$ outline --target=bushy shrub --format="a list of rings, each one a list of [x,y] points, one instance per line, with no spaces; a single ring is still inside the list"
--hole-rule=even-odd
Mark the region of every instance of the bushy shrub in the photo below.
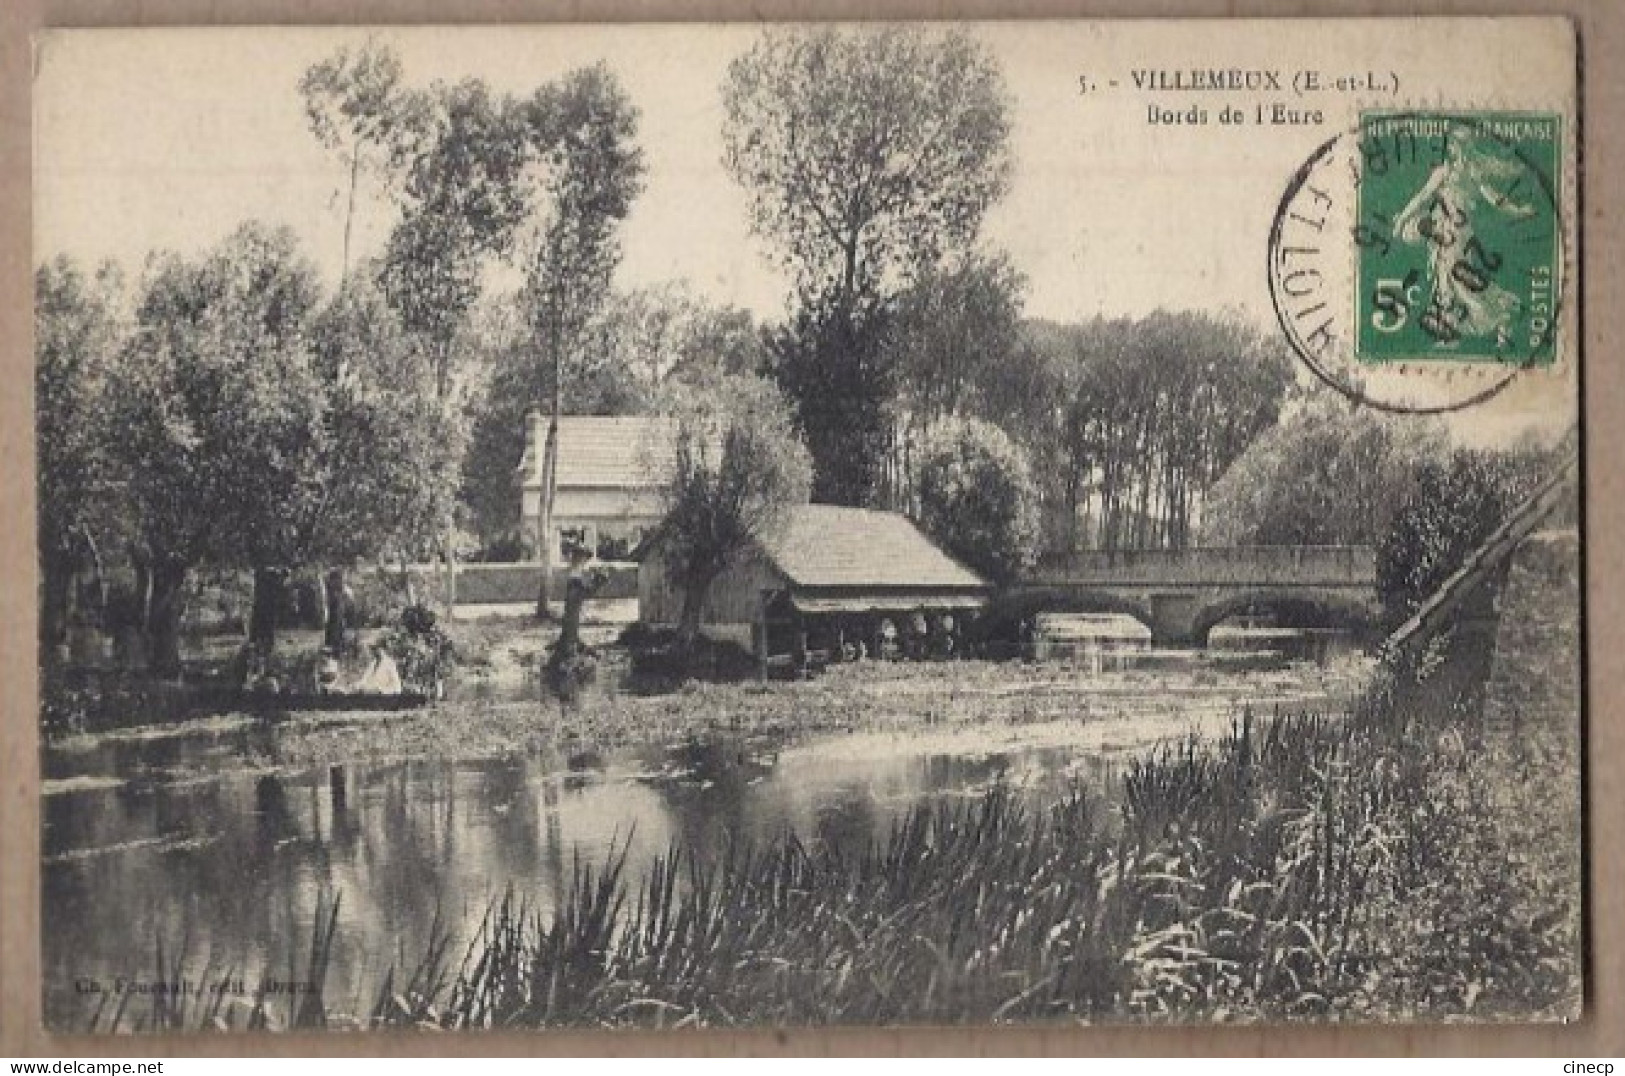
[[[716,640],[701,633],[684,652],[675,629],[635,622],[622,631],[617,642],[629,651],[632,672],[647,687],[669,687],[691,680],[715,682],[732,682],[754,677],[759,672],[756,658],[735,642],[727,640]]]
[[[588,686],[596,681],[598,669],[598,656],[592,649],[578,644],[571,652],[566,654],[557,645],[550,651],[543,670],[545,680],[550,691],[565,706],[574,706]]]
[[[396,662],[404,686],[431,694],[449,677],[456,664],[456,651],[452,639],[438,624],[436,613],[426,606],[419,604],[406,607],[401,613],[399,626],[386,632],[379,643]]]
[[[1202,507],[1201,544],[1220,546],[1372,544],[1386,532],[1398,504],[1408,497],[1421,462],[1439,457],[1447,450],[1443,426],[1438,419],[1386,415],[1364,407],[1353,407],[1333,393],[1315,392],[1259,435],[1225,471],[1207,493]]]
[[[995,582],[1008,582],[1034,561],[1039,533],[1038,495],[1024,454],[1000,428],[981,420],[967,419],[945,422],[932,433],[922,450],[915,478],[919,504],[919,521],[924,530],[950,553]]]
[[[1395,626],[1409,616],[1451,576],[1533,489],[1543,475],[1543,458],[1463,449],[1452,454],[1446,462],[1427,461],[1418,468],[1413,486],[1377,543],[1377,584],[1387,620]]]
[[[658,646],[669,646],[676,640],[676,629],[655,626],[641,620],[626,625],[617,636],[617,645],[635,650]]]

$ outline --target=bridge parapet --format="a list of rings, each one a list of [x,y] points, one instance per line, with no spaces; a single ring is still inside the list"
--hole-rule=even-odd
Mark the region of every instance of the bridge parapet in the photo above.
[[[1029,575],[1029,582],[1048,585],[1147,586],[1243,586],[1252,585],[1354,587],[1374,587],[1376,577],[1375,550],[1371,546],[1271,546],[1203,547],[1172,550],[1091,550],[1044,556]]]

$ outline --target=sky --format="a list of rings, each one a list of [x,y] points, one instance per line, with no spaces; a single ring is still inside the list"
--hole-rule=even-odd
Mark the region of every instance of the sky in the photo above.
[[[271,31],[92,31],[49,41],[39,57],[36,234],[40,251],[138,264],[149,250],[206,248],[249,216],[293,226],[329,281],[340,274],[346,169],[309,133],[296,86],[304,70],[343,44],[360,44],[366,33],[294,29]],[[1146,138],[1139,106],[1080,101],[1077,91],[1081,37],[994,26],[980,34],[1003,68],[1012,103],[1014,173],[1010,192],[986,220],[987,241],[1007,251],[1029,279],[1028,313],[1054,319],[1146,312],[1159,306],[1232,307],[1271,317],[1262,284],[1262,237],[1292,156],[1303,157],[1318,141],[1313,132],[1281,142],[1280,164],[1233,154],[1211,137]],[[700,294],[771,316],[782,310],[789,283],[772,265],[770,248],[748,231],[745,195],[723,169],[721,86],[730,60],[750,47],[760,30],[740,27],[496,31],[483,28],[396,30],[378,35],[399,50],[409,85],[478,75],[503,90],[524,92],[581,64],[606,59],[640,111],[639,139],[648,160],[647,185],[624,229],[624,287],[684,279]],[[355,243],[364,252],[380,248],[393,218],[376,187],[364,187]],[[1214,221],[1257,220],[1252,242],[1234,247],[1202,241]]]
[[[765,241],[749,232],[745,195],[723,168],[721,88],[729,61],[750,48],[762,29],[739,23],[728,26],[325,28],[65,31],[46,36],[36,52],[35,247],[39,261],[64,252],[90,264],[112,257],[135,271],[151,251],[201,252],[249,217],[293,227],[329,285],[340,277],[347,169],[309,133],[296,85],[305,69],[340,48],[374,36],[398,50],[410,86],[477,75],[499,90],[527,92],[577,66],[606,60],[640,112],[639,140],[647,159],[646,187],[625,224],[617,286],[629,288],[683,281],[697,296],[773,318],[782,314],[790,288]],[[1007,253],[1027,278],[1026,314],[1056,320],[1144,314],[1159,308],[1235,312],[1267,331],[1275,331],[1264,267],[1269,224],[1289,175],[1321,142],[1354,121],[1355,97],[1328,99],[1319,125],[1227,128],[1213,122],[1220,100],[1136,91],[1132,73],[1145,69],[1334,67],[1349,57],[1380,58],[1404,83],[1434,97],[1448,89],[1467,100],[1515,93],[1519,79],[1551,76],[1482,63],[1483,56],[1512,56],[1505,30],[1487,22],[1459,24],[1450,34],[1395,34],[1395,25],[1303,21],[1270,29],[1244,23],[989,23],[971,29],[1002,67],[1011,103],[1013,175],[1009,194],[987,215],[984,242]],[[376,183],[363,183],[354,241],[358,256],[380,249],[394,216]],[[1147,125],[1148,105],[1197,102],[1211,112],[1203,126]],[[1481,416],[1484,423],[1523,421],[1510,412]],[[1080,76],[1097,88],[1080,94]]]

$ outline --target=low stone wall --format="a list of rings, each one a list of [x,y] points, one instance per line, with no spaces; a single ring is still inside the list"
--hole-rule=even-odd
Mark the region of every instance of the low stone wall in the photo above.
[[[483,605],[535,601],[539,588],[541,567],[539,563],[475,563],[459,565],[457,573],[457,600],[459,605]],[[596,564],[608,578],[595,596],[606,599],[633,598],[637,597],[637,565],[628,563]],[[432,602],[443,601],[444,573],[435,566],[413,566],[409,570],[421,596]],[[562,599],[569,570],[561,565],[553,568],[554,593]],[[381,572],[388,573],[390,569],[382,567]]]

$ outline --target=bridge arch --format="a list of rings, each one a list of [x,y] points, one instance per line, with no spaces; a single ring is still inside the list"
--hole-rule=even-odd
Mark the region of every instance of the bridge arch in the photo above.
[[[1344,594],[1320,592],[1284,591],[1261,589],[1226,595],[1199,608],[1192,619],[1191,637],[1195,645],[1208,646],[1210,632],[1226,619],[1253,611],[1272,613],[1284,619],[1289,627],[1343,629],[1357,634],[1367,632],[1377,625],[1378,613],[1370,604]]]

